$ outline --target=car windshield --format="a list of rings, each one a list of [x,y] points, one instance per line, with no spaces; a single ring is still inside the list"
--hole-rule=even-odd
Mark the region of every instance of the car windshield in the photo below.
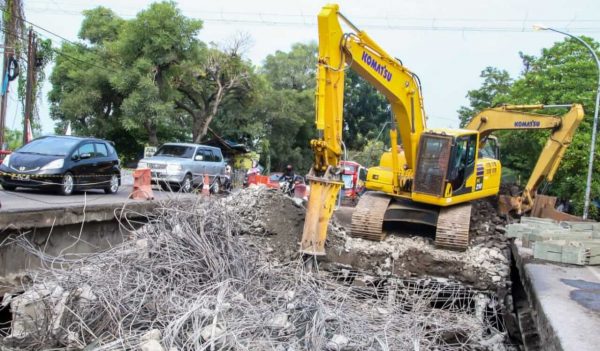
[[[24,153],[44,155],[61,156],[66,156],[74,146],[81,141],[78,139],[62,138],[41,138],[32,141],[22,147],[17,151],[20,153]]]
[[[351,175],[342,175],[342,179],[344,183],[344,187],[347,189],[349,189],[353,188],[353,176]]]
[[[155,156],[164,156],[173,157],[188,158],[192,158],[195,148],[190,146],[176,145],[162,145],[156,153]]]

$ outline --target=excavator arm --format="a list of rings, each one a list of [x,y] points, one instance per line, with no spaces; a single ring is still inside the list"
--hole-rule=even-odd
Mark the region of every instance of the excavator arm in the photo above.
[[[472,130],[477,130],[480,134],[480,143],[484,143],[487,138],[492,132],[500,130],[551,130],[551,133],[539,157],[521,196],[512,197],[509,201],[511,205],[519,214],[527,212],[533,208],[537,189],[543,181],[551,182],[558,168],[566,150],[570,144],[577,129],[584,116],[584,112],[580,103],[570,105],[551,106],[537,105],[508,105],[484,110],[474,117],[465,128]],[[537,114],[528,111],[545,109],[553,107],[570,107],[569,111],[562,116]]]
[[[392,157],[393,187],[398,190],[400,172],[415,169],[417,150],[420,136],[425,127],[425,119],[419,79],[396,59],[387,53],[364,32],[360,30],[340,13],[338,5],[333,4],[324,6],[318,16],[319,44],[316,97],[316,124],[318,138],[310,142],[314,155],[314,162],[308,177],[311,183],[311,192],[308,204],[300,252],[313,255],[323,255],[327,228],[341,184],[338,166],[341,160],[342,144],[344,80],[345,70],[351,68],[371,84],[388,99],[394,116],[390,133]],[[403,145],[406,165],[400,165],[398,158],[398,129]],[[342,30],[340,19],[351,28],[352,33],[346,33]]]

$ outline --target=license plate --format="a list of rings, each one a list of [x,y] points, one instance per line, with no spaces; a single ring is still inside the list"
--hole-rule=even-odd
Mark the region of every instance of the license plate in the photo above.
[[[26,181],[30,180],[30,175],[14,175],[10,178],[14,180]]]

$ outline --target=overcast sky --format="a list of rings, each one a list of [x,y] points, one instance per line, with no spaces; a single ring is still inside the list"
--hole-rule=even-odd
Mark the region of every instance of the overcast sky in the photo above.
[[[480,86],[479,74],[487,65],[508,70],[513,78],[522,71],[518,51],[538,55],[541,49],[563,39],[559,34],[548,32],[535,32],[531,30],[532,24],[539,23],[576,34],[584,34],[600,41],[600,0],[453,0],[392,0],[364,1],[339,1],[341,12],[361,29],[366,31],[389,53],[401,59],[407,67],[420,76],[423,86],[425,107],[431,127],[454,127],[458,126],[456,110],[467,103],[465,96],[467,91]],[[223,42],[240,32],[249,34],[253,42],[246,55],[258,66],[266,56],[278,50],[287,51],[294,42],[308,42],[317,38],[316,14],[327,1],[242,0],[194,1],[180,0],[178,4],[184,15],[205,20],[199,38],[204,41]],[[124,18],[131,18],[153,1],[131,0],[24,0],[26,17],[31,22],[70,40],[76,40],[82,19],[80,11],[102,5],[108,7]],[[49,88],[46,83],[40,114],[44,133],[53,132],[53,122],[48,116],[46,99]],[[19,128],[21,115],[13,106],[8,113],[7,127]],[[38,32],[60,46],[60,39],[37,28]],[[8,103],[14,106],[16,101],[13,95]]]

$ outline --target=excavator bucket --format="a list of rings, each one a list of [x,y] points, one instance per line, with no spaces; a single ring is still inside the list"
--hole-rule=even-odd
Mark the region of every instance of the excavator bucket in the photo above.
[[[343,183],[338,181],[329,179],[325,177],[306,176],[310,183],[310,191],[301,244],[300,252],[311,255],[325,255],[325,241],[329,222],[334,210],[338,194]]]
[[[499,214],[503,215],[507,215],[513,211],[518,211],[521,207],[522,199],[518,196],[502,195],[498,195],[498,210]]]

